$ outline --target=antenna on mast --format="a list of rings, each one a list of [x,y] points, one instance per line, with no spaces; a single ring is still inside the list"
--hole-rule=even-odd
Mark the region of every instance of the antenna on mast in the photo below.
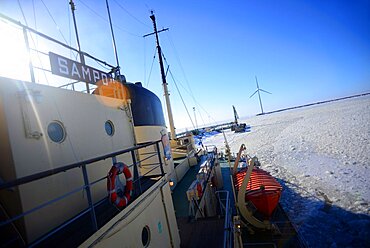
[[[146,37],[154,34],[156,38],[156,44],[158,53],[158,57],[159,61],[161,74],[162,78],[162,84],[163,86],[166,103],[168,117],[170,130],[171,134],[171,139],[176,139],[176,135],[175,130],[173,118],[170,102],[168,90],[168,85],[166,81],[166,75],[164,69],[162,53],[159,41],[158,33],[169,30],[168,29],[168,28],[158,31],[157,29],[155,16],[153,11],[151,11],[151,14],[150,19],[152,20],[153,24],[154,32],[149,34],[144,35],[143,37]]]
[[[85,60],[82,52],[81,49],[78,33],[76,21],[75,14],[75,5],[73,1],[74,0],[70,0],[69,5],[70,3],[73,19],[74,25],[76,38],[77,42],[78,49],[79,53],[80,61],[82,65],[85,65]],[[87,93],[90,93],[89,83],[86,82],[86,87]]]
[[[254,93],[258,93],[259,99],[261,110],[261,114],[264,114],[263,107],[262,108],[262,103],[260,93],[260,91],[270,94],[273,94],[265,90],[259,88],[259,86],[258,81],[256,75],[255,77],[256,81],[257,89],[250,97],[250,98],[254,95],[256,94]]]
[[[121,81],[120,74],[120,68],[118,56],[116,44],[115,39],[112,23],[111,18],[110,11],[109,7],[108,0],[106,0],[106,4],[109,20],[111,32],[112,37],[112,41],[115,55],[117,66],[114,70],[115,76],[115,78],[118,78],[120,82]]]

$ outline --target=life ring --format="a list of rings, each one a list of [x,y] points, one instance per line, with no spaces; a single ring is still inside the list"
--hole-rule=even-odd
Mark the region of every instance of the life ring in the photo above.
[[[110,202],[115,204],[117,207],[122,208],[126,206],[130,200],[133,187],[132,176],[130,171],[127,165],[121,162],[118,162],[113,165],[108,174],[107,188],[108,190]],[[117,177],[119,173],[123,173],[126,179],[126,183],[124,191],[123,197],[120,197],[117,193],[118,187],[116,184],[116,177]]]

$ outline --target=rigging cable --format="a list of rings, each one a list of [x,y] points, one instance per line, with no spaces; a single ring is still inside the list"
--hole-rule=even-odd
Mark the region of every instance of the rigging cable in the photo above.
[[[144,48],[143,46],[144,54],[143,54],[144,56],[144,85],[146,81],[146,48],[145,43],[145,39],[143,36],[143,44]]]
[[[197,100],[193,98],[194,101],[197,107],[201,108],[207,115],[209,119],[212,119],[215,123],[219,123],[203,108],[203,107]],[[182,87],[185,91],[186,92],[190,95],[191,95],[187,89],[180,83],[180,87],[181,85]],[[199,111],[200,115],[202,114]]]
[[[27,27],[28,25],[28,23],[26,18],[22,7],[19,0],[17,0],[18,4],[19,7],[23,17],[24,21],[26,25]],[[37,49],[35,49],[36,51],[37,57],[41,65],[41,68],[44,69],[43,66],[39,53]],[[43,69],[43,73],[46,81],[48,85],[50,85],[48,79],[44,70]],[[37,48],[37,47],[32,35],[30,35],[30,37],[35,48]],[[29,60],[32,64],[32,60],[30,55],[30,51],[28,51],[29,59]],[[26,31],[25,35],[28,36],[28,34]]]
[[[121,5],[120,5],[118,1],[114,0],[113,0],[118,6],[130,16],[138,22],[143,25],[149,28],[150,30],[152,27],[148,25],[136,17],[132,14],[126,9]]]
[[[196,129],[195,125],[194,124],[190,114],[181,94],[178,87],[173,75],[171,70],[168,70],[173,81],[179,94],[179,95],[184,106],[190,120],[194,129]],[[169,66],[168,67],[169,69]]]
[[[33,14],[34,22],[34,26],[37,31],[37,24],[36,17],[35,4],[34,0],[32,0]],[[36,39],[35,46],[38,47],[38,36],[36,36],[35,39]],[[39,83],[39,79],[38,77],[38,81]]]
[[[212,119],[215,123],[218,123],[204,108],[195,98],[193,98],[194,102],[195,102],[196,106],[200,108],[207,114],[208,118]],[[189,92],[180,82],[180,86],[182,86],[182,87],[185,91],[186,92],[191,96],[192,96],[190,92],[189,94]]]
[[[50,11],[48,7],[46,5],[43,0],[41,0],[41,1],[46,9],[49,15],[53,21],[57,29],[61,35],[66,44],[68,44],[67,40],[66,39],[60,29],[60,28],[53,17],[53,16]]]
[[[72,31],[71,26],[71,15],[69,9],[69,5],[68,8],[68,12],[67,10],[68,16],[68,26],[69,34],[68,32],[69,38],[69,43],[67,44],[71,45],[72,41],[72,34],[70,33],[72,33],[71,29]],[[70,55],[69,53],[70,58],[72,58],[73,54],[71,49],[70,51]]]
[[[143,48],[144,64],[144,85],[146,82],[146,41],[144,36],[143,39]]]
[[[105,70],[109,70],[111,69],[102,63],[98,61],[94,60],[96,63],[98,65]]]
[[[185,91],[186,92],[192,97],[197,107],[201,108],[208,116],[208,118],[212,119],[215,123],[219,123],[203,108],[203,106],[199,104],[192,93],[189,92],[188,89],[186,89],[180,82],[180,86],[182,86],[182,87]],[[166,63],[166,65],[168,65],[167,61],[163,53],[163,49],[162,52],[162,54],[164,59]],[[199,111],[200,115],[202,114]],[[202,116],[201,119],[203,119]]]
[[[197,100],[193,98],[194,101],[197,107],[201,108],[207,115],[209,119],[212,119],[215,123],[219,123],[203,108],[203,107]],[[183,89],[190,95],[191,95],[185,87],[180,83],[180,87],[181,85]]]
[[[113,67],[103,61],[99,61],[99,59],[89,56],[91,59],[95,61],[95,63],[105,70],[109,70],[110,69],[106,67],[107,65],[111,67],[111,68]],[[96,15],[105,21],[109,23],[106,19],[97,13],[97,12],[90,8],[90,7],[80,0],[79,0],[85,7],[91,11]],[[121,28],[116,26],[117,28],[123,30],[121,31],[128,32]],[[75,58],[76,59],[77,59],[78,53],[76,53]],[[71,19],[69,14],[69,20]],[[67,12],[70,13],[69,11]]]
[[[71,48],[72,46],[72,37],[71,20],[71,15],[70,8],[67,4],[68,21],[69,35],[69,43],[67,43]],[[73,58],[73,54],[74,56],[74,60],[77,60],[78,53],[73,51],[74,50],[69,49],[70,51],[70,58]]]
[[[171,37],[169,33],[166,33],[166,35],[174,51],[175,55],[176,58],[181,70],[184,77],[186,83],[189,89],[188,93],[192,98],[195,104],[198,108],[201,108],[209,117],[209,113],[197,102],[191,89],[190,85],[183,67],[177,51]],[[199,114],[202,120],[204,120],[203,119],[202,115],[200,111],[198,111]],[[186,90],[184,86],[183,88]],[[215,121],[213,118],[212,119]],[[204,124],[204,121],[203,122]]]
[[[204,121],[200,111],[197,110],[201,118],[203,125],[203,126],[207,126],[206,125]]]
[[[184,70],[178,55],[177,51],[171,38],[168,31],[167,33],[166,31],[166,35],[174,51],[175,55],[176,58],[181,70],[184,77],[186,83],[193,98],[194,98],[193,93],[191,89],[190,85],[188,81]]]
[[[155,48],[153,59],[152,61],[150,70],[147,83],[146,86],[147,88],[149,84],[152,71],[154,62],[155,61],[157,48]]]
[[[92,12],[98,17],[108,23],[110,22],[104,17],[94,10],[81,0],[77,0],[82,4],[88,9]],[[140,36],[122,28],[121,27],[114,24],[113,25],[113,26],[130,35],[137,37],[142,37]]]
[[[174,83],[179,94],[181,100],[184,106],[190,120],[194,129],[196,129],[195,125],[194,124],[190,114],[183,98],[175,80],[171,70],[170,71],[169,66],[166,59],[166,58],[163,53],[163,52],[162,50],[162,55],[165,62],[167,66],[167,71],[169,72],[172,79]]]
[[[33,11],[34,25],[34,26],[37,31],[37,25],[36,16],[35,5],[34,0],[32,0]],[[36,35],[36,44],[38,47],[38,39]]]
[[[71,14],[69,10],[69,6],[67,5],[68,20],[68,24],[69,34],[68,32],[69,37],[69,41],[68,45],[71,46],[72,42],[72,37],[71,20]],[[69,82],[71,85],[71,90],[75,91],[74,85],[73,81],[75,80],[70,79]],[[69,49],[70,53],[69,51],[69,58],[73,58],[73,50]],[[77,54],[76,52],[75,59],[76,61],[77,59]]]

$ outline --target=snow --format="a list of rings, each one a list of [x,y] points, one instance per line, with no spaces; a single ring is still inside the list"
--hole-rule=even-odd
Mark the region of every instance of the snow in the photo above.
[[[232,152],[237,152],[241,144],[246,144],[248,154],[258,157],[264,169],[277,178],[284,187],[281,203],[302,237],[310,247],[370,247],[370,95],[312,106],[304,108],[249,118],[242,121],[252,126],[250,132],[240,133],[225,131]],[[224,146],[224,139],[222,134],[205,138],[203,145],[215,145],[220,148]]]

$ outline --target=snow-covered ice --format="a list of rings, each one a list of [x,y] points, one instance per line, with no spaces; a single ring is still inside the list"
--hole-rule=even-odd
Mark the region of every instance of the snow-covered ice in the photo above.
[[[248,154],[257,156],[262,164],[262,168],[268,171],[284,185],[284,190],[281,200],[282,205],[297,228],[301,236],[310,247],[370,247],[370,96],[364,96],[355,98],[272,114],[252,117],[242,121],[251,126],[251,131],[244,133],[234,133],[229,130],[225,132],[228,141],[232,152],[237,152],[241,144],[246,144]],[[224,146],[224,139],[222,133],[208,138],[202,142],[206,145],[216,145],[220,148]]]

